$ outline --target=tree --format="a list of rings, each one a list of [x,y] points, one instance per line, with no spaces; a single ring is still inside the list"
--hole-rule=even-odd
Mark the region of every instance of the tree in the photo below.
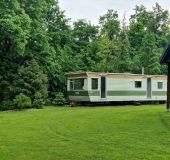
[[[146,68],[146,73],[159,74],[164,72],[162,67],[160,67],[159,62],[159,57],[160,57],[162,53],[162,47],[163,49],[166,43],[169,38],[169,15],[168,11],[164,10],[160,7],[158,3],[157,2],[154,8],[153,6],[153,9],[148,11],[144,6],[136,6],[135,10],[136,12],[135,14],[131,16],[129,29],[128,34],[131,47],[131,58],[135,64],[134,66],[136,66],[135,72],[140,73],[140,71],[143,66],[143,64]],[[153,66],[155,67],[149,67],[149,65]]]
[[[27,40],[29,35],[30,21],[29,17],[24,13],[20,13],[17,15],[13,13],[13,15],[10,15],[8,14],[2,16],[4,17],[0,17],[0,56],[6,56],[10,54],[17,55],[24,55],[25,53],[25,48],[27,44]]]
[[[123,72],[130,72],[132,69],[131,51],[130,41],[129,40],[128,33],[128,29],[125,22],[125,18],[124,17],[123,24],[119,37],[119,44],[118,44],[119,49],[118,62],[117,60],[118,66],[118,72],[122,73]]]
[[[48,81],[47,77],[43,72],[38,64],[35,60],[33,60],[25,62],[25,65],[20,66],[16,75],[15,74],[15,79],[13,83],[15,87],[16,93],[15,93],[16,95],[22,93],[31,98],[31,99],[33,103],[36,96],[37,92],[41,94],[42,96],[42,100],[43,98],[44,102],[48,95]]]
[[[108,10],[108,11],[105,15],[101,16],[99,21],[101,33],[100,31],[100,37],[98,41],[99,43],[98,51],[97,56],[99,58],[95,58],[99,61],[96,62],[96,71],[109,72],[117,72],[118,70],[118,64],[117,62],[119,54],[119,43],[118,36],[120,33],[120,23],[118,19],[118,15],[116,11],[110,10]]]
[[[155,34],[149,33],[145,36],[143,43],[142,44],[141,50],[142,54],[140,61],[141,67],[142,65],[145,69],[145,73],[148,74],[160,74],[160,70],[161,66],[160,68],[159,57],[159,51],[160,51],[156,44],[156,39],[154,35]]]
[[[96,71],[105,72],[117,72],[118,70],[117,62],[118,58],[118,52],[119,50],[118,45],[118,41],[112,41],[114,40],[110,41],[109,39],[105,38],[101,38],[100,42],[99,51],[97,54],[97,55],[99,58],[98,64],[97,62],[96,65]]]
[[[71,32],[71,28],[69,24],[69,19],[65,16],[63,11],[61,11],[58,5],[58,2],[55,2],[54,4],[49,7],[45,20],[45,23],[47,27],[47,31],[49,39],[49,42],[54,48],[56,52],[60,51],[60,49],[63,49],[65,45],[66,45],[72,41]]]
[[[105,15],[101,16],[99,22],[101,30],[101,34],[102,36],[106,36],[109,40],[114,40],[112,39],[116,38],[114,37],[119,35],[120,27],[120,23],[118,19],[118,13],[116,11],[112,10],[108,10],[108,11]]]
[[[91,46],[93,42],[94,41],[98,39],[98,27],[87,22],[88,21],[83,20],[79,20],[76,22],[74,22],[73,27],[73,31],[72,31],[74,39],[74,44],[75,42],[74,49],[75,54],[78,64],[80,70],[84,70],[85,71],[90,69],[91,63],[90,65],[91,58],[89,53],[90,53]]]
[[[92,24],[87,22],[87,21],[82,19],[80,20],[79,20],[72,25],[74,25],[73,28],[74,28],[73,31],[73,35],[74,37],[77,42],[90,42],[96,39],[97,37],[98,31],[98,27],[93,25]]]

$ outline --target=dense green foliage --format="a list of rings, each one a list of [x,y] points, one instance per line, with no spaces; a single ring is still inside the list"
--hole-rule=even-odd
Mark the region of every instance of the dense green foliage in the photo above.
[[[51,100],[53,105],[60,105],[58,106],[65,105],[66,104],[66,100],[63,93],[61,92],[59,92],[53,95],[53,99]]]
[[[58,92],[66,95],[66,82],[65,73],[72,71],[89,71],[112,72],[123,72],[140,73],[143,66],[146,74],[166,74],[166,68],[159,65],[159,60],[166,42],[170,38],[169,15],[168,11],[164,10],[156,3],[152,10],[148,10],[143,6],[136,6],[135,10],[135,14],[130,17],[128,26],[125,19],[121,22],[116,11],[110,10],[104,15],[100,17],[98,26],[93,25],[85,20],[78,20],[71,25],[69,20],[59,8],[58,1],[54,0],[20,0],[4,1],[0,1],[0,92],[0,101],[2,108],[13,106],[13,101],[16,96],[22,93],[31,98],[32,105],[38,107],[46,103],[44,99],[48,97],[48,103],[56,101],[56,96]]]
[[[170,160],[170,147],[169,143],[170,139],[170,114],[165,111],[165,106],[162,105],[156,106],[149,105],[151,106],[144,106],[136,107],[132,106],[120,107],[90,107],[82,108],[84,107],[71,108],[57,107],[46,108],[43,110],[28,110],[21,112],[1,112],[0,115],[0,149],[1,147],[0,156],[2,160],[71,160]]]
[[[22,93],[21,93],[15,97],[14,102],[15,107],[20,110],[26,108],[31,108],[32,104],[31,99],[27,96]]]

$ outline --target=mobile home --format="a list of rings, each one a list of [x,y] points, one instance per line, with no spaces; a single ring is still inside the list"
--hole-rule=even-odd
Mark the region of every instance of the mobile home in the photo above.
[[[125,102],[132,101],[166,101],[167,85],[167,77],[163,75],[146,75],[140,74],[118,73],[107,73],[85,72],[72,72],[74,73],[70,73],[66,74],[67,78],[67,88],[69,99],[70,101],[81,102],[120,102],[127,101]]]

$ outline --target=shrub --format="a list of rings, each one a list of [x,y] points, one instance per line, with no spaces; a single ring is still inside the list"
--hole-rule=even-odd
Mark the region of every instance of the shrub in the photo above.
[[[31,108],[32,107],[32,103],[30,98],[22,93],[20,93],[20,94],[16,96],[14,100],[14,104],[16,108],[17,109],[21,110],[22,109]]]
[[[45,103],[45,102],[41,93],[39,92],[38,91],[35,95],[33,103],[33,107],[38,108],[38,109],[42,108],[42,107]]]
[[[5,110],[11,110],[15,108],[14,103],[13,101],[9,100],[4,100],[2,103],[1,105],[0,103],[1,107],[0,105],[0,110],[4,111]]]
[[[45,105],[49,106],[49,105],[53,104],[52,103],[50,98],[46,98],[45,101]]]
[[[16,89],[18,93],[22,93],[26,95],[32,99],[34,102],[35,94],[39,92],[42,96],[43,98],[47,97],[48,93],[48,79],[46,75],[43,72],[39,65],[35,60],[30,60],[32,61],[27,61],[25,65],[19,67],[17,76],[14,83],[16,87]],[[36,96],[38,96],[37,94]]]
[[[0,73],[1,71],[0,78],[0,110],[5,110],[14,109],[18,107],[18,99],[16,99],[16,96],[21,94],[22,92],[25,96],[29,97],[34,104],[36,106],[40,106],[37,104],[41,104],[43,102],[39,102],[43,99],[37,98],[37,92],[40,92],[44,100],[47,96],[48,98],[48,79],[46,74],[44,74],[43,70],[40,66],[37,61],[32,59],[32,60],[25,58],[19,58],[13,59],[12,57],[5,63],[0,63]],[[27,108],[31,106],[28,103],[28,107],[26,106]],[[16,103],[14,106],[14,98]]]
[[[59,92],[55,94],[54,95],[54,99],[52,100],[52,104],[57,105],[65,105],[66,104],[66,100],[63,93]]]

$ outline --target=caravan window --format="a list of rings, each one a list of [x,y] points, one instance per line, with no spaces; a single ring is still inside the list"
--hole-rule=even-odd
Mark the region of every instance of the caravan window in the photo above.
[[[70,80],[70,89],[71,91],[74,90],[74,81],[72,80]]]
[[[83,78],[81,79],[75,79],[74,82],[74,89],[77,90],[83,90],[84,84],[84,79]]]
[[[163,82],[158,82],[157,85],[158,89],[163,89]]]
[[[70,80],[70,90],[87,90],[87,79],[83,78],[78,78],[80,79],[74,79]]]
[[[135,88],[141,88],[142,86],[142,81],[135,81]]]
[[[98,79],[96,78],[92,78],[92,87],[91,87],[93,90],[97,90],[98,88]]]

